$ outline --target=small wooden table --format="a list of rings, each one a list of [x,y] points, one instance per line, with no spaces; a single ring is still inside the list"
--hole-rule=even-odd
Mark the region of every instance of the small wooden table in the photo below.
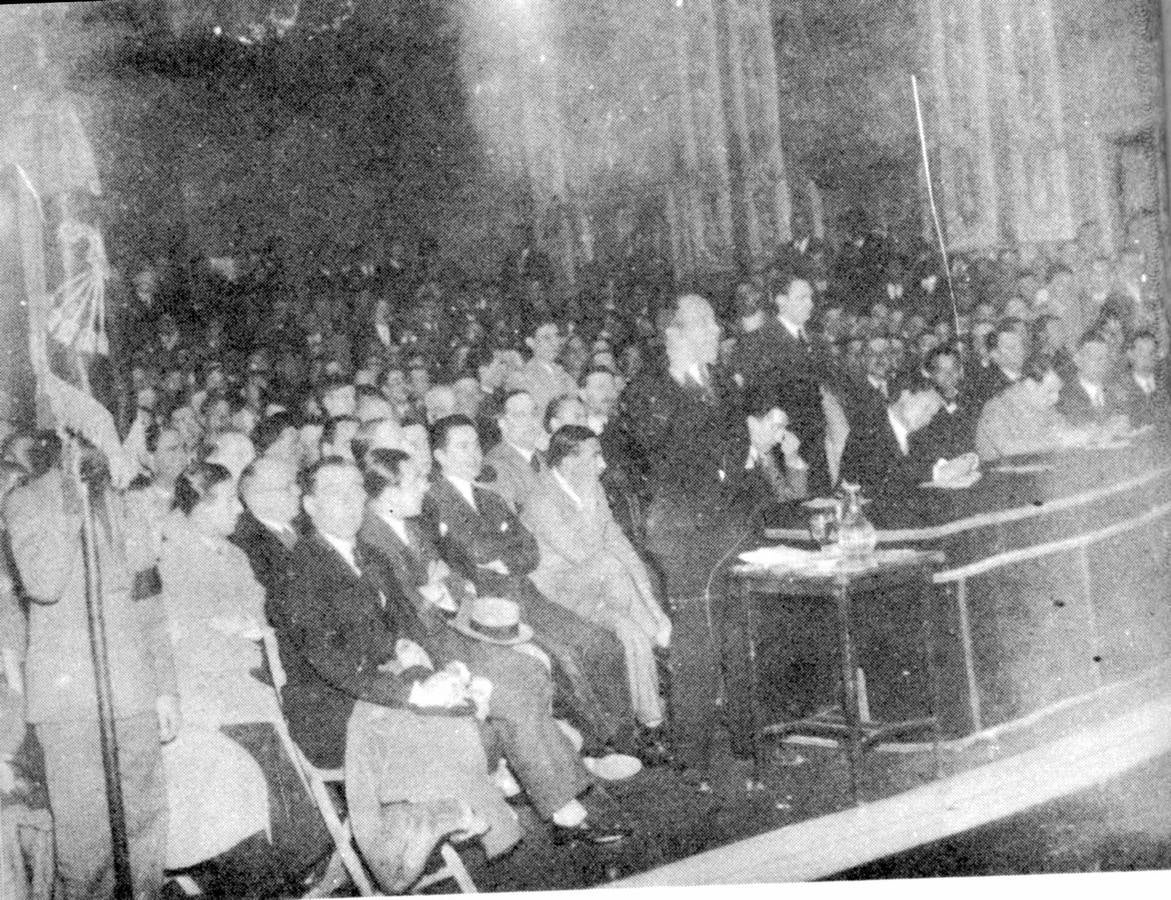
[[[863,752],[894,735],[932,730],[935,766],[938,774],[940,736],[938,675],[934,657],[931,575],[944,560],[943,553],[906,550],[879,550],[870,566],[855,568],[842,567],[831,574],[808,574],[796,571],[777,571],[744,565],[733,567],[728,574],[729,601],[738,603],[747,634],[748,672],[751,696],[745,705],[751,717],[750,727],[756,775],[759,781],[763,764],[763,737],[802,733],[833,738],[847,747],[851,795],[855,803],[860,803],[859,782]],[[820,714],[786,722],[765,725],[761,723],[759,670],[757,665],[759,612],[756,599],[765,596],[814,598],[832,602],[836,620],[841,687],[840,712],[830,716]],[[917,582],[921,585],[923,647],[931,694],[931,716],[892,722],[864,720],[860,708],[853,618],[853,601],[856,596],[896,589]]]

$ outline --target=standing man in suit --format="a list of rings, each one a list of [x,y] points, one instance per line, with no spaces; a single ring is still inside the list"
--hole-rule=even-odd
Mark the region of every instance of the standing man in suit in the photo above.
[[[809,282],[791,275],[785,275],[777,282],[776,315],[768,318],[761,328],[744,336],[734,351],[731,362],[736,381],[744,389],[766,388],[775,392],[778,405],[789,415],[793,431],[806,451],[809,473],[810,490],[817,493],[829,490],[830,482],[827,458],[824,450],[827,427],[821,392],[829,379],[827,363],[813,347],[805,329],[814,307],[813,290]]]
[[[495,471],[496,479],[491,484],[492,489],[507,501],[513,512],[521,512],[544,467],[538,444],[543,432],[540,410],[535,406],[533,396],[524,390],[514,390],[504,397],[496,417],[501,436],[501,441],[486,454],[485,461]]]
[[[656,648],[667,649],[672,626],[654,593],[648,571],[612,515],[599,477],[602,466],[600,441],[587,426],[570,426],[560,427],[550,440],[549,469],[539,480],[524,511],[524,523],[537,539],[541,561],[529,577],[543,594],[585,619],[614,633],[624,648],[627,676],[636,717],[643,729],[643,758],[666,762],[663,703],[660,693]]]
[[[27,718],[44,750],[46,783],[55,824],[57,875],[67,899],[114,897],[113,853],[99,731],[99,716],[88,626],[81,502],[60,462],[60,443],[54,444],[49,471],[11,492],[4,509],[13,556],[23,587],[30,601],[25,677]],[[111,491],[105,461],[92,446],[83,448],[82,473],[94,512],[94,531],[108,651],[114,722],[134,896],[157,897],[162,887],[167,831],[166,796],[160,744],[176,737],[181,721],[172,650],[146,523],[127,516],[121,500]]]
[[[1171,403],[1165,373],[1159,363],[1157,356],[1158,343],[1153,332],[1141,331],[1132,336],[1126,351],[1128,365],[1127,372],[1114,387],[1120,399],[1122,412],[1127,416],[1132,427],[1136,428],[1152,424],[1166,425],[1171,423]]]
[[[531,352],[531,358],[508,379],[508,389],[528,391],[539,414],[543,414],[548,402],[565,394],[574,393],[576,388],[573,378],[558,361],[564,341],[558,322],[551,318],[539,318],[531,334],[525,341]]]
[[[640,477],[648,503],[645,521],[646,547],[663,579],[672,626],[671,677],[671,710],[673,750],[702,785],[709,777],[715,733],[721,720],[729,728],[734,754],[750,759],[753,747],[746,726],[746,692],[739,689],[746,647],[738,610],[728,610],[721,572],[754,531],[753,514],[757,498],[744,490],[751,446],[739,394],[732,377],[716,366],[721,330],[709,302],[697,295],[684,295],[675,302],[664,329],[666,365],[642,370],[621,394],[618,411],[606,429],[615,429],[627,451],[621,461]]]
[[[631,746],[634,722],[621,648],[615,636],[547,599],[527,577],[540,563],[537,542],[501,497],[477,483],[483,463],[477,432],[470,418],[457,414],[438,421],[433,428],[432,449],[440,468],[428,492],[424,513],[437,538],[445,562],[475,585],[480,596],[507,596],[520,604],[524,619],[535,631],[538,645],[550,653],[561,677],[559,683],[584,731],[589,756],[605,756],[604,747],[624,748]]]

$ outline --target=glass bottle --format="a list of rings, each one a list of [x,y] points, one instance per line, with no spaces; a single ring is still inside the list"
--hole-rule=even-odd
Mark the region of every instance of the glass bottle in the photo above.
[[[838,529],[838,543],[841,550],[843,563],[849,566],[865,567],[873,563],[877,539],[877,530],[863,513],[863,500],[859,485],[842,482],[841,488],[844,494],[841,517]]]

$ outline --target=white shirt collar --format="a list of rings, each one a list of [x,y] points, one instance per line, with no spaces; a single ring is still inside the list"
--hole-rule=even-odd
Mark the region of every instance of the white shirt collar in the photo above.
[[[532,459],[535,454],[535,449],[530,449],[526,450],[515,444],[510,441],[506,441],[507,445],[514,450],[525,459],[526,462],[531,464]]]
[[[346,561],[356,573],[360,575],[361,573],[356,560],[355,551],[355,541],[345,541],[334,536],[322,532],[321,535]]]
[[[474,497],[474,491],[472,483],[464,479],[460,478],[444,473],[444,476],[449,482],[473,508],[478,510]]]
[[[884,396],[888,396],[888,382],[885,380],[880,380],[868,375],[867,380],[873,388],[881,392]]]
[[[291,522],[282,524],[272,520],[256,517],[259,522],[265,527],[271,531],[278,534],[285,533],[295,533],[295,529]]]
[[[1018,382],[1021,377],[1021,373],[1016,371],[1007,370],[1002,367],[998,366],[1003,375],[1009,380],[1014,383]]]
[[[552,475],[559,485],[573,501],[579,510],[584,510],[584,503],[582,499],[558,470],[552,469]]]
[[[1143,392],[1149,394],[1154,392],[1156,385],[1154,373],[1143,375],[1132,370],[1132,376],[1137,384]]]
[[[407,528],[405,521],[396,517],[389,515],[380,514],[379,518],[390,527],[405,545],[410,546]]]
[[[887,417],[900,449],[904,456],[909,455],[909,431],[901,421],[888,408],[887,413]]]
[[[1105,402],[1103,386],[1089,383],[1079,377],[1078,381],[1090,399],[1093,406],[1103,406]]]
[[[670,372],[673,378],[682,385],[686,385],[689,381],[698,384],[704,383],[702,366],[698,363],[693,363],[685,369],[681,370],[671,368]]]
[[[778,313],[777,318],[780,323],[790,334],[790,335],[799,340],[803,338],[803,328],[792,323],[779,314]]]

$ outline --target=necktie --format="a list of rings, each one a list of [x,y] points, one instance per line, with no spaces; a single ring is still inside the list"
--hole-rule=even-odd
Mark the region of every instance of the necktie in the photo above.
[[[540,473],[541,467],[539,456],[534,452],[530,459],[530,467],[533,473]]]

